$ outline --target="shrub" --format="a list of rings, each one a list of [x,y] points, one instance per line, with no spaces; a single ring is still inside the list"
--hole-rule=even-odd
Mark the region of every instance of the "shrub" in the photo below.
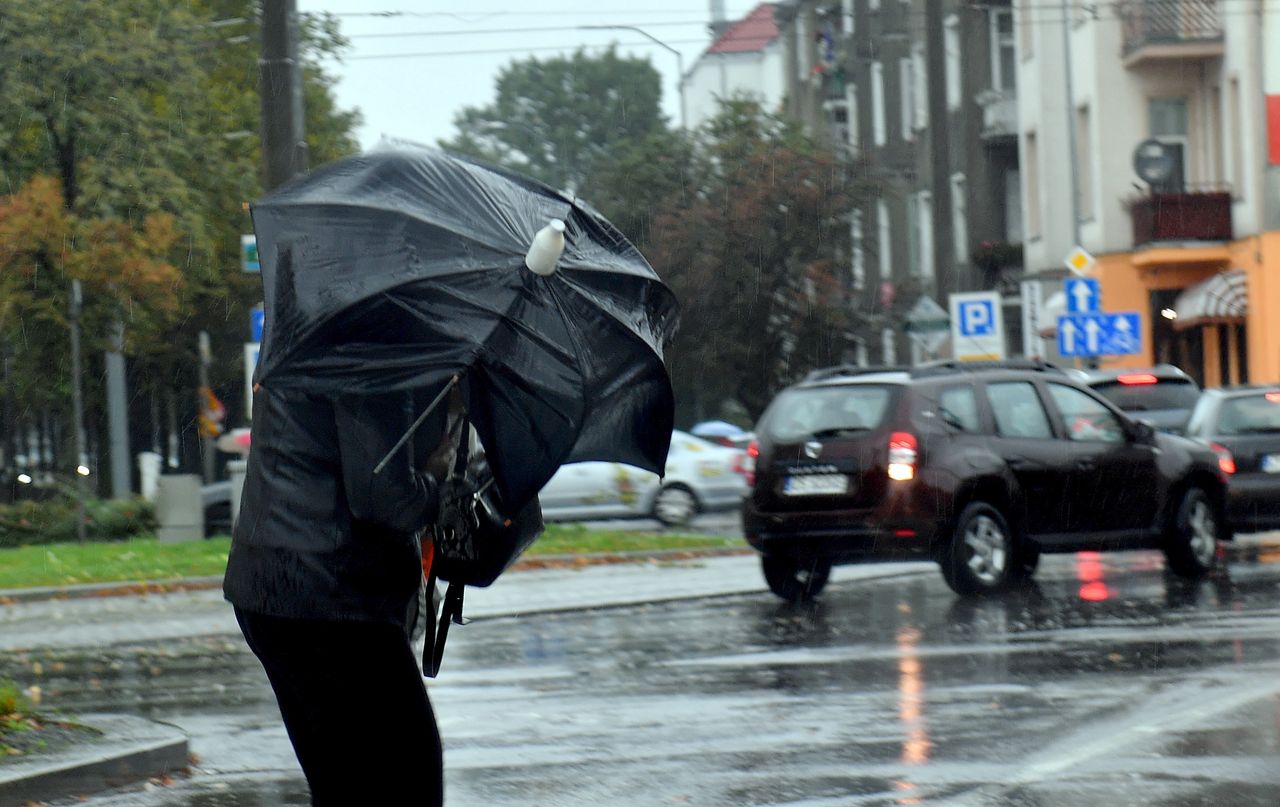
[[[75,500],[68,496],[59,496],[43,501],[23,501],[0,506],[0,548],[72,542],[78,541],[76,526],[77,509]],[[86,501],[85,513],[86,541],[119,541],[153,531],[156,526],[154,508],[150,503],[140,498],[122,500],[91,499]]]

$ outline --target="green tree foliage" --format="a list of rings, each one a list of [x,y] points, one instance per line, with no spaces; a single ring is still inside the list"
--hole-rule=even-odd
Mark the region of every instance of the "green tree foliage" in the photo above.
[[[7,356],[8,431],[21,419],[57,410],[57,421],[66,422],[69,390],[66,316],[72,278],[83,280],[87,407],[90,414],[103,412],[100,361],[115,322],[123,322],[135,420],[152,420],[151,398],[176,399],[179,426],[193,420],[197,333],[209,330],[215,348],[212,381],[234,408],[241,380],[240,343],[247,338],[247,309],[262,297],[258,280],[239,271],[239,234],[252,231],[245,205],[260,193],[257,3],[252,0],[194,0],[178,4],[163,0],[47,0],[0,0],[0,193],[0,291],[0,357]],[[338,54],[344,45],[331,18],[307,18],[303,26],[304,84],[312,165],[352,152],[355,114],[336,110],[331,97],[332,79],[318,67],[319,56]]]
[[[599,56],[590,56],[580,50],[572,56],[515,61],[501,71],[496,83],[496,100],[489,106],[464,108],[455,118],[458,136],[440,145],[448,149],[509,166],[557,187],[583,192],[595,172],[615,159],[618,148],[638,143],[667,130],[660,108],[661,77],[648,60],[619,56],[613,48]]]
[[[682,302],[682,324],[669,358],[682,420],[720,415],[724,401],[736,402],[754,420],[778,390],[811,368],[845,359],[860,323],[851,304],[843,259],[848,230],[847,214],[858,195],[870,192],[850,167],[803,135],[796,125],[764,113],[751,101],[731,100],[701,134],[699,168],[689,188],[668,198],[657,210],[645,253]]]

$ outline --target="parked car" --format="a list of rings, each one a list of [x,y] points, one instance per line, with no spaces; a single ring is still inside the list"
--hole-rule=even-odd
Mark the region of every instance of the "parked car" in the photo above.
[[[745,539],[761,554],[764,576],[771,590],[788,601],[813,597],[824,587],[833,564],[912,558],[936,559],[949,586],[962,596],[1001,590],[1032,574],[1041,552],[1159,548],[1173,571],[1186,577],[1202,574],[1215,564],[1217,541],[1231,537],[1224,521],[1226,480],[1210,448],[1137,421],[1063,371],[1040,362],[1001,363],[945,363],[908,370],[864,370],[840,367],[819,371],[777,395],[758,422],[754,484],[743,510]]]
[[[1251,532],[1280,528],[1280,387],[1259,387],[1255,388],[1209,389],[1203,393],[1191,416],[1187,430],[1188,436],[1206,442],[1218,456],[1220,467],[1228,477],[1227,515],[1230,526],[1236,531]]]
[[[1146,421],[1159,430],[1174,433],[1182,433],[1200,394],[1200,388],[1190,376],[1176,366],[1166,364],[1147,368],[1079,371],[1082,381],[1135,419]]]
[[[539,494],[546,520],[574,520],[652,516],[668,526],[687,524],[700,511],[731,509],[739,507],[747,491],[745,479],[745,451],[716,445],[681,431],[674,431],[664,477],[625,464],[602,462],[584,462],[563,465]]]

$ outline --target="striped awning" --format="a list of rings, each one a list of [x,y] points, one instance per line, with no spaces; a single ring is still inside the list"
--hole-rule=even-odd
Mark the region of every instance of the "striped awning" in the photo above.
[[[1246,276],[1244,270],[1229,270],[1215,275],[1186,289],[1179,295],[1174,304],[1176,315],[1172,325],[1177,329],[1210,324],[1243,322],[1248,310]]]

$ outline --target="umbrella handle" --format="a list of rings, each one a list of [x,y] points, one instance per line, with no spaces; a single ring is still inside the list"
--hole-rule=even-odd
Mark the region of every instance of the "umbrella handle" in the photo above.
[[[397,451],[405,445],[414,433],[451,390],[460,382],[460,374],[454,374],[444,388],[406,431],[375,467],[373,471],[375,475],[381,472],[389,462]]]

